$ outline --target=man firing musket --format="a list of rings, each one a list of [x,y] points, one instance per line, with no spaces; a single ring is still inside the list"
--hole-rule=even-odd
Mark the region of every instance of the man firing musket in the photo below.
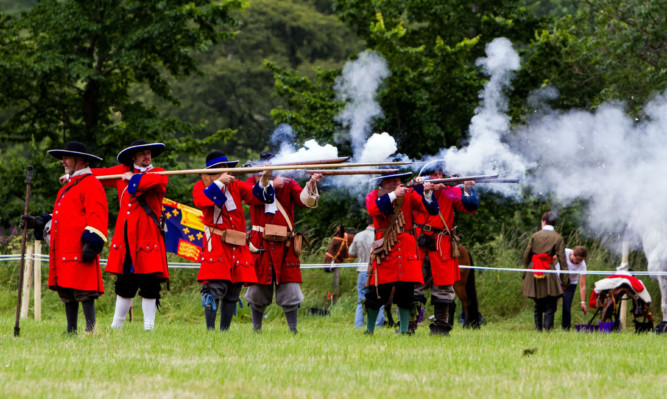
[[[281,176],[275,177],[270,183],[274,190],[274,202],[250,206],[252,229],[249,242],[250,249],[254,254],[254,262],[258,283],[249,287],[244,298],[250,303],[253,331],[261,331],[265,309],[273,302],[274,290],[276,304],[282,307],[289,329],[293,333],[298,333],[297,309],[304,298],[300,288],[302,282],[299,258],[303,237],[294,232],[295,221],[294,207],[313,208],[317,206],[319,195],[316,183],[322,179],[322,174],[312,174],[304,189],[293,179]],[[262,153],[260,161],[269,162],[274,155],[270,153]],[[252,175],[245,182],[254,187],[258,177]]]
[[[413,221],[412,216],[414,211],[422,211],[434,215],[438,214],[438,204],[433,199],[432,191],[433,184],[428,182],[414,189],[402,184],[401,179],[409,177],[411,173],[388,174],[377,179],[380,188],[371,191],[366,198],[366,207],[373,220],[376,238],[369,268],[369,289],[366,295],[367,323],[366,334],[373,334],[380,307],[393,297],[393,302],[397,304],[399,311],[401,334],[408,334],[408,324],[413,298],[414,284],[423,284],[421,269],[416,241],[413,232]]]
[[[424,280],[424,284],[420,284],[415,287],[413,309],[410,320],[410,329],[413,333],[418,327],[418,317],[422,307],[426,304],[425,290],[430,287],[431,301],[434,307],[434,322],[429,326],[432,335],[447,335],[452,328],[452,317],[455,310],[455,298],[454,283],[461,279],[458,260],[458,238],[455,233],[455,209],[461,212],[472,214],[478,209],[478,201],[474,188],[476,179],[494,179],[499,175],[472,176],[460,178],[443,178],[444,169],[441,161],[421,171],[429,173],[429,178],[414,182],[415,185],[427,182],[434,184],[434,196],[440,211],[435,215],[422,212],[415,212],[415,227]],[[463,189],[456,184],[463,183]]]
[[[243,285],[258,283],[252,256],[246,241],[246,225],[243,207],[243,203],[253,206],[262,206],[266,203],[274,203],[273,187],[264,182],[263,187],[259,187],[260,181],[253,187],[227,173],[218,174],[202,174],[202,180],[196,183],[193,189],[193,199],[195,206],[202,210],[203,215],[202,220],[205,225],[205,237],[202,250],[201,265],[197,279],[202,286],[201,291],[207,329],[211,330],[215,329],[215,321],[218,307],[220,307],[220,330],[225,331],[229,329]],[[223,167],[233,168],[239,161],[229,161],[221,151],[213,151],[206,157],[206,168],[211,169]]]

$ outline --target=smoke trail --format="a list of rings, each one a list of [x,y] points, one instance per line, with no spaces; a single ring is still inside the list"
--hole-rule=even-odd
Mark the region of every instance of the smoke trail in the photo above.
[[[381,82],[390,75],[386,61],[380,54],[372,51],[363,51],[359,56],[357,60],[346,63],[342,71],[342,75],[336,82],[334,88],[337,92],[337,96],[340,101],[346,102],[346,106],[334,119],[349,129],[349,133],[353,152],[353,157],[356,161],[360,156],[371,128],[370,124],[373,119],[383,117],[382,109],[375,100],[376,93]]]
[[[503,91],[509,87],[514,71],[518,70],[520,66],[519,56],[514,50],[510,41],[505,38],[496,38],[486,46],[486,57],[477,60],[476,65],[481,66],[490,77],[480,94],[481,103],[477,108],[469,126],[469,146],[459,149],[453,147],[441,150],[435,159],[444,159],[448,172],[465,175],[487,173],[499,173],[504,177],[523,178],[527,169],[527,165],[520,155],[514,153],[505,140],[510,134],[510,119],[506,114],[509,103]],[[489,188],[507,195],[519,195],[519,187],[515,185],[488,185]]]

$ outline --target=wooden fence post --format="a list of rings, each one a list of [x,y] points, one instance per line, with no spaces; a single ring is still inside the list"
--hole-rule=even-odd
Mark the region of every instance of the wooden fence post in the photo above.
[[[25,259],[27,260],[24,264],[24,275],[22,291],[22,298],[20,314],[20,318],[27,318],[29,309],[30,289],[32,278],[32,268],[33,248],[33,244],[28,244],[26,250],[26,254]]]
[[[622,331],[626,329],[627,323],[627,305],[628,299],[627,295],[623,295],[621,302],[619,319],[620,323],[619,329]],[[622,253],[621,266],[625,266],[624,270],[629,269],[629,241],[622,241]]]
[[[34,278],[33,282],[34,286],[34,316],[35,320],[41,320],[41,260],[40,256],[41,254],[42,240],[36,240],[34,246]]]

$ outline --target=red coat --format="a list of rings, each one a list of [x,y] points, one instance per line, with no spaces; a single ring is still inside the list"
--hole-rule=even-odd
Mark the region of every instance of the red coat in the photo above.
[[[412,189],[405,195],[401,209],[405,220],[404,232],[398,235],[398,241],[387,256],[381,259],[379,265],[375,259],[372,264],[374,272],[370,283],[375,284],[375,270],[377,270],[378,284],[383,284],[395,282],[413,282],[423,284],[423,278],[416,239],[412,232],[413,226],[413,212],[426,210],[422,202],[422,196]],[[375,230],[375,240],[379,239],[385,234],[384,230],[389,226],[392,215],[385,215],[377,204],[378,190],[373,190],[366,196],[366,208],[373,219]],[[395,205],[395,201],[391,204]]]
[[[289,226],[280,211],[276,210],[275,214],[265,212],[265,204],[250,207],[251,222],[253,226],[249,242],[257,249],[265,249],[265,251],[257,254],[253,254],[257,276],[259,284],[268,285],[272,284],[272,271],[275,271],[276,284],[292,282],[301,283],[300,261],[294,251],[293,238],[283,242],[277,242],[265,240],[262,233],[257,228],[263,229],[267,223],[284,226]],[[282,205],[290,220],[291,226],[294,227],[294,206],[309,207],[301,201],[300,196],[303,189],[296,181],[291,180],[281,188],[275,191],[275,197]],[[246,182],[251,185],[255,184],[255,176],[250,176]],[[290,245],[286,246],[289,241]]]
[[[125,272],[140,274],[155,274],[158,278],[166,280],[168,276],[166,253],[164,239],[158,226],[143,209],[136,198],[142,196],[158,218],[162,212],[162,201],[166,193],[166,188],[168,180],[167,176],[150,173],[165,170],[160,168],[154,168],[149,172],[135,175],[129,183],[121,179],[101,180],[106,187],[115,187],[118,193],[119,201],[119,211],[114,234],[111,244],[109,257],[105,271],[115,274],[124,274],[123,265],[127,250],[125,242],[126,234],[133,266],[131,270]],[[92,169],[93,173],[97,176],[120,174],[133,170],[124,164],[108,168]]]
[[[428,253],[433,279],[433,285],[437,286],[444,285],[452,285],[461,278],[460,275],[458,258],[451,257],[451,245],[449,236],[440,235],[438,237],[439,243],[437,251],[428,251],[420,247],[420,258],[423,259]],[[476,212],[476,195],[474,198],[474,206],[465,207],[462,200],[463,192],[460,187],[444,186],[446,187],[433,193],[437,200],[440,211],[450,230],[455,226],[454,213],[455,209],[461,212],[472,214]],[[427,224],[434,228],[445,231],[446,230],[440,216],[436,215],[431,215],[425,212],[417,212],[415,215],[415,222],[419,225]],[[417,238],[421,233],[421,228],[416,228]],[[433,235],[433,232],[426,232],[426,234]]]
[[[60,189],[56,198],[52,215],[50,238],[49,269],[48,285],[50,289],[55,290],[59,287],[88,291],[104,292],[99,256],[92,262],[86,263],[82,261],[82,252],[84,244],[81,240],[82,235],[87,228],[106,240],[108,220],[108,210],[106,196],[101,183],[90,172],[72,177],[67,184]]]
[[[193,198],[195,206],[203,211],[203,222],[207,227],[201,258],[201,265],[197,279],[201,283],[214,279],[227,280],[237,283],[257,283],[257,279],[252,256],[247,245],[237,246],[228,244],[223,241],[220,235],[211,233],[208,227],[212,227],[222,230],[230,229],[246,233],[246,224],[242,202],[251,205],[262,205],[263,203],[253,195],[251,186],[244,182],[236,180],[225,186],[225,191],[221,192],[217,186],[206,188],[203,181],[198,181],[193,188]],[[224,204],[225,196],[233,198],[236,209],[229,212]],[[223,196],[217,197],[218,193]],[[215,196],[212,200],[211,195]]]

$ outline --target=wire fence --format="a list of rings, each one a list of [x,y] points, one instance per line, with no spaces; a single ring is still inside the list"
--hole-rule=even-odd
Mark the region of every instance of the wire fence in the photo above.
[[[328,263],[323,263],[301,264],[301,269],[328,269],[333,267],[338,268],[357,268],[367,266],[367,263],[338,263],[334,264]],[[573,274],[584,275],[614,275],[622,272],[618,270],[588,270],[584,272],[564,270],[539,270],[543,273]],[[511,268],[483,265],[468,266],[460,265],[459,268],[485,271],[508,272],[516,272],[523,273],[529,271],[529,269],[519,268]],[[168,262],[169,269],[199,269],[199,263],[189,262]],[[629,273],[633,276],[667,276],[667,271],[622,271],[624,273]],[[11,254],[7,255],[0,255],[0,262],[15,261],[21,261],[21,254]],[[48,262],[48,255],[43,254],[39,255],[34,255],[30,257],[25,257],[25,261],[37,259]],[[102,266],[106,265],[107,259],[99,259]]]

